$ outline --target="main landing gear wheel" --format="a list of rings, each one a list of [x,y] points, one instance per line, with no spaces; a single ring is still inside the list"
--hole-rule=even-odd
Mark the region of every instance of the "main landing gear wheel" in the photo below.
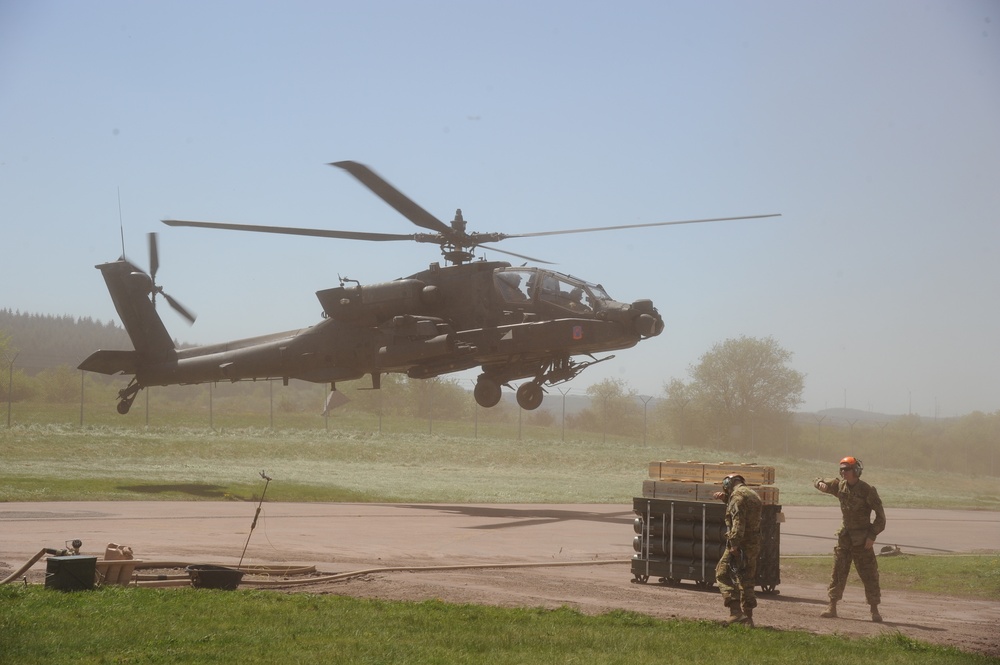
[[[533,382],[528,382],[519,387],[516,394],[518,405],[525,410],[535,410],[541,405],[544,394],[540,385]]]
[[[501,386],[494,380],[487,378],[480,378],[477,382],[474,389],[474,396],[477,403],[482,407],[489,408],[494,406],[499,403],[502,395]]]

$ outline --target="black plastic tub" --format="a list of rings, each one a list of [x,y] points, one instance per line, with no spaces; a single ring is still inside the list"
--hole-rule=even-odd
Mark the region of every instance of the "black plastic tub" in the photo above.
[[[193,587],[198,588],[229,590],[235,590],[243,579],[244,571],[224,566],[208,564],[189,565],[185,569],[188,573]]]

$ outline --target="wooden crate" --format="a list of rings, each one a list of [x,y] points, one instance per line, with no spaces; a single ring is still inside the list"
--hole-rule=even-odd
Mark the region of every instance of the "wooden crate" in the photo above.
[[[743,476],[747,485],[771,485],[775,483],[775,469],[771,466],[764,466],[753,464],[720,463],[716,464],[704,464],[704,482],[721,484],[725,477],[735,473]]]
[[[764,505],[779,505],[779,491],[777,486],[750,486],[758,495],[761,499]],[[697,484],[697,491],[695,500],[700,501],[714,501],[714,493],[722,490],[721,484]]]
[[[779,488],[775,486],[759,486],[753,488],[761,498],[764,505],[780,505],[779,494]]]
[[[711,501],[716,501],[720,503],[724,503],[722,500],[715,499],[713,495],[717,492],[722,491],[722,486],[714,484],[699,484],[696,500],[708,502]]]
[[[644,480],[642,488],[642,497],[652,499],[668,499],[686,501],[697,501],[698,483],[650,480]]]
[[[650,462],[648,466],[649,479],[660,480],[712,483],[721,484],[725,477],[733,473],[738,473],[742,475],[748,485],[770,485],[775,483],[775,467],[755,464],[721,463],[706,463],[695,461],[684,462],[675,460]]]
[[[715,498],[714,494],[722,490],[722,485],[676,481],[666,481],[644,480],[643,484],[642,493],[643,498],[724,503],[720,500]],[[776,486],[753,486],[751,487],[760,497],[765,505],[777,505],[779,493]]]
[[[668,461],[649,462],[649,478],[656,480],[665,480],[699,482],[704,482],[704,465],[700,462],[684,462],[673,460],[666,460]]]

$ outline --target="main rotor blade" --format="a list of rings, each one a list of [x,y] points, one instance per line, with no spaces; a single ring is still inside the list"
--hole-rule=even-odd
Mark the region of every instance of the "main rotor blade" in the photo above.
[[[415,235],[341,231],[318,229],[253,225],[166,219],[161,221],[168,226],[205,228],[305,236],[328,238],[377,241],[415,240]]]
[[[489,245],[481,244],[476,246],[478,247],[485,248],[491,251],[512,256],[539,263],[551,265],[555,265],[555,263],[536,258],[504,250],[501,250]]]
[[[760,215],[718,218],[673,221],[654,223],[635,224],[562,230],[517,234],[503,234],[503,238],[515,238],[549,236],[554,235],[593,232],[626,229],[653,227],[672,225],[690,224],[751,219],[757,219],[782,216],[780,214],[766,214]]]
[[[158,269],[159,262],[158,255],[158,251],[157,234],[152,232],[148,234],[150,277],[154,284]]]
[[[329,164],[343,169],[352,175],[376,195],[417,226],[449,236],[453,234],[453,230],[406,196],[365,165],[352,161],[341,161]]]

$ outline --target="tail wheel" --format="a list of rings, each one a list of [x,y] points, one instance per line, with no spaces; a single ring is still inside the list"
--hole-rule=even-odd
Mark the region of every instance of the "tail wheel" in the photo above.
[[[117,410],[119,414],[124,415],[128,413],[138,393],[142,387],[134,377],[128,385],[118,393],[119,399]]]

